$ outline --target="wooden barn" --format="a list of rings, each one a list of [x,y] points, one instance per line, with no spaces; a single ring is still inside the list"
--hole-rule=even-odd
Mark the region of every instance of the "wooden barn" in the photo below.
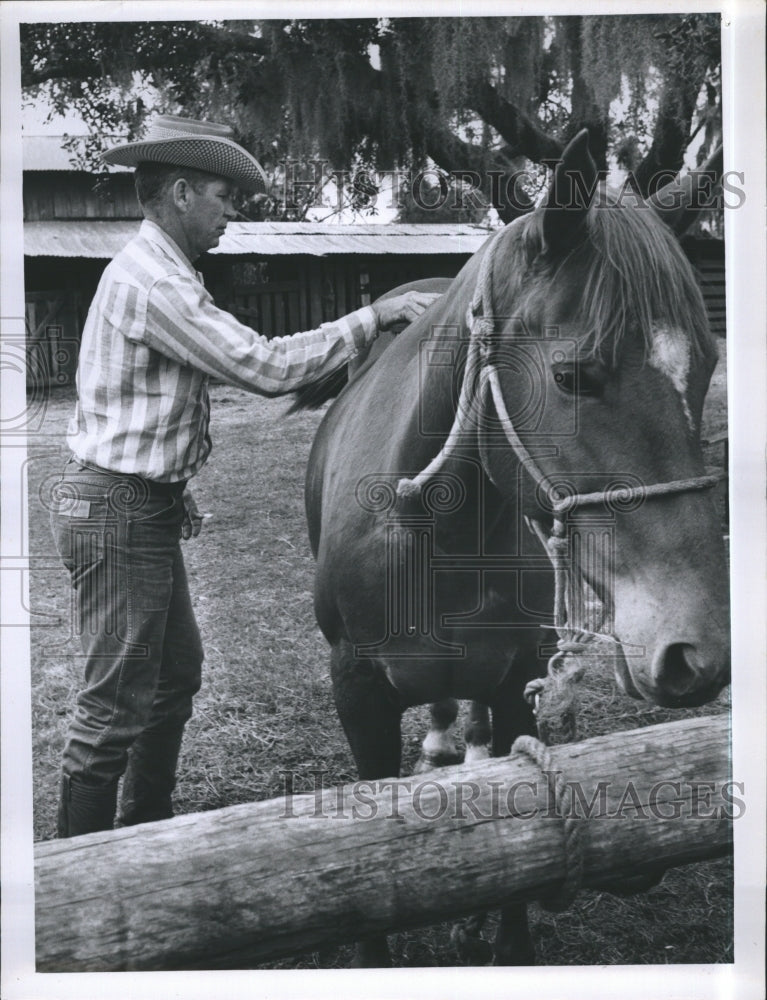
[[[217,304],[268,337],[309,329],[359,307],[402,282],[427,276],[454,276],[492,231],[485,227],[469,224],[361,224],[231,222],[218,248],[197,263]],[[133,188],[132,172],[122,169],[101,177],[74,168],[59,136],[24,136],[24,250],[29,379],[35,386],[71,384],[76,367],[77,347],[89,305],[104,267],[138,229],[141,214]],[[714,330],[724,336],[724,252],[721,240],[688,238],[684,247],[699,272]]]

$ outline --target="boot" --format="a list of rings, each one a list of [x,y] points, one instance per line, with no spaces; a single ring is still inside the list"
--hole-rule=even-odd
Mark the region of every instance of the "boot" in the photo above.
[[[113,828],[118,788],[118,783],[114,782],[108,785],[92,785],[75,776],[62,774],[57,827],[57,836],[61,839]]]
[[[183,728],[163,733],[142,732],[130,750],[128,765],[124,777],[120,804],[116,826],[121,827],[167,819],[174,815],[171,798],[176,781],[176,769],[183,733]]]

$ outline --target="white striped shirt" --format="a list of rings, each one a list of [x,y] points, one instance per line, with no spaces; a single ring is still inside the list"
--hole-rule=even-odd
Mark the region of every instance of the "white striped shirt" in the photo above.
[[[377,336],[376,313],[368,306],[313,331],[268,340],[216,306],[198,274],[172,239],[157,225],[145,219],[137,235],[106,268],[89,311],[82,338],[77,375],[78,401],[67,439],[76,459],[84,463],[167,483],[187,479],[199,471],[210,453],[208,381],[210,376],[264,396],[288,392],[339,367]]]

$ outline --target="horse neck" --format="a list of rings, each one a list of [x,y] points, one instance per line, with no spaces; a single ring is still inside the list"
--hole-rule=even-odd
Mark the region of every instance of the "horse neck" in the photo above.
[[[414,401],[408,415],[407,454],[403,453],[400,467],[409,470],[413,476],[427,468],[439,451],[442,456],[438,468],[425,484],[425,490],[432,486],[448,495],[460,484],[465,494],[464,502],[455,510],[432,510],[436,529],[445,547],[453,551],[477,544],[478,523],[482,525],[483,547],[489,540],[507,534],[502,524],[516,521],[510,516],[509,503],[491,483],[484,471],[479,444],[479,423],[485,403],[472,395],[470,405],[460,408],[459,436],[453,444],[448,443],[451,431],[455,432],[458,403],[467,374],[471,349],[471,334],[466,317],[477,283],[482,259],[475,256],[461,273],[445,302],[441,313],[432,318],[432,327],[425,342],[423,330],[412,331],[411,360],[415,361],[415,350],[419,352],[418,363],[410,366],[410,375],[417,371],[418,381],[407,385],[405,397]],[[470,385],[479,390],[475,372],[469,373]]]
[[[426,467],[445,444],[455,421],[469,352],[470,336],[466,316],[476,283],[477,261],[473,257],[460,273],[450,290],[430,314],[429,328],[417,323],[402,337],[407,341],[408,363],[400,367],[398,389],[402,400],[411,404],[406,408],[407,432],[404,437],[408,456],[417,456],[422,468]],[[475,434],[463,433],[460,452],[477,454]],[[412,457],[406,467],[413,469]]]

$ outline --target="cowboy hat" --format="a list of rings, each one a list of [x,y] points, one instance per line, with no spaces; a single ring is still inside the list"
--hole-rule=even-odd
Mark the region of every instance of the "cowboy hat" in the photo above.
[[[104,152],[101,157],[108,163],[135,167],[138,163],[147,161],[182,167],[189,167],[230,180],[246,192],[266,191],[267,185],[266,177],[258,161],[234,140],[234,130],[227,125],[169,115],[159,115],[152,121],[144,139],[119,145]]]

